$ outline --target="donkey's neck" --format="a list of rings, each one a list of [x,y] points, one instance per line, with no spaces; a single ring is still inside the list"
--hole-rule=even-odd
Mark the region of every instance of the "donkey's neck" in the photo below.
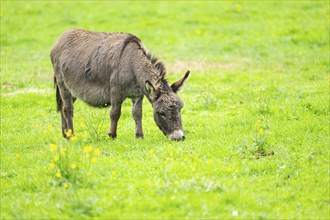
[[[148,99],[151,102],[149,103],[153,103],[152,99],[149,96],[149,94],[146,89],[146,81],[152,82],[151,83],[155,86],[157,86],[159,83],[159,78],[160,78],[159,74],[155,68],[149,60],[145,57],[141,63],[135,63],[134,70],[136,71],[134,71],[137,82],[138,82],[143,93]]]

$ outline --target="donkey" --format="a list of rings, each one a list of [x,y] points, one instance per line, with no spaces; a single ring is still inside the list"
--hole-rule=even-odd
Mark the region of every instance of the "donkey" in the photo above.
[[[153,108],[154,121],[163,133],[171,140],[184,140],[184,136],[181,119],[181,110],[184,104],[177,94],[183,87],[189,76],[189,71],[180,79],[175,82],[170,86],[165,78],[166,72],[164,64],[155,57],[149,53],[139,38],[129,33],[115,33],[95,32],[79,29],[71,29],[61,34],[51,51],[50,56],[54,71],[54,82],[56,89],[57,111],[61,111],[62,131],[63,136],[68,139],[74,134],[73,121],[73,104],[77,98],[94,107],[106,107],[111,106],[110,115],[111,123],[108,135],[114,139],[117,137],[117,124],[121,114],[121,107],[123,102],[126,98],[130,98],[133,103],[132,113],[136,126],[136,138],[144,138],[142,127],[142,102],[145,95]]]

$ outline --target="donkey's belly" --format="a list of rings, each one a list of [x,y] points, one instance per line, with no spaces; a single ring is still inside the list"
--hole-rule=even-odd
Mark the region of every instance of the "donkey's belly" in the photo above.
[[[84,89],[82,87],[74,89],[70,89],[71,92],[73,96],[77,98],[94,107],[107,107],[111,105],[110,88],[104,88],[96,86],[88,86],[90,87]]]

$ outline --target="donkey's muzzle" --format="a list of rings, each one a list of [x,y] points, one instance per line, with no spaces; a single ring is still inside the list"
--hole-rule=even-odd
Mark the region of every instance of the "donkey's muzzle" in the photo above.
[[[183,134],[183,131],[181,130],[177,130],[173,131],[170,135],[169,133],[168,137],[171,141],[172,140],[179,141],[183,141],[185,138]]]

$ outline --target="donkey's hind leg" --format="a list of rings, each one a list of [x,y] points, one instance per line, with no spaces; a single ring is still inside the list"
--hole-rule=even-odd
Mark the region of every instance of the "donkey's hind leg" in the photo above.
[[[64,138],[70,139],[70,137],[74,135],[73,122],[73,114],[74,110],[73,106],[74,98],[73,98],[71,93],[70,92],[66,87],[63,82],[58,82],[57,84],[61,98],[61,104],[60,106],[62,125],[62,133]]]

